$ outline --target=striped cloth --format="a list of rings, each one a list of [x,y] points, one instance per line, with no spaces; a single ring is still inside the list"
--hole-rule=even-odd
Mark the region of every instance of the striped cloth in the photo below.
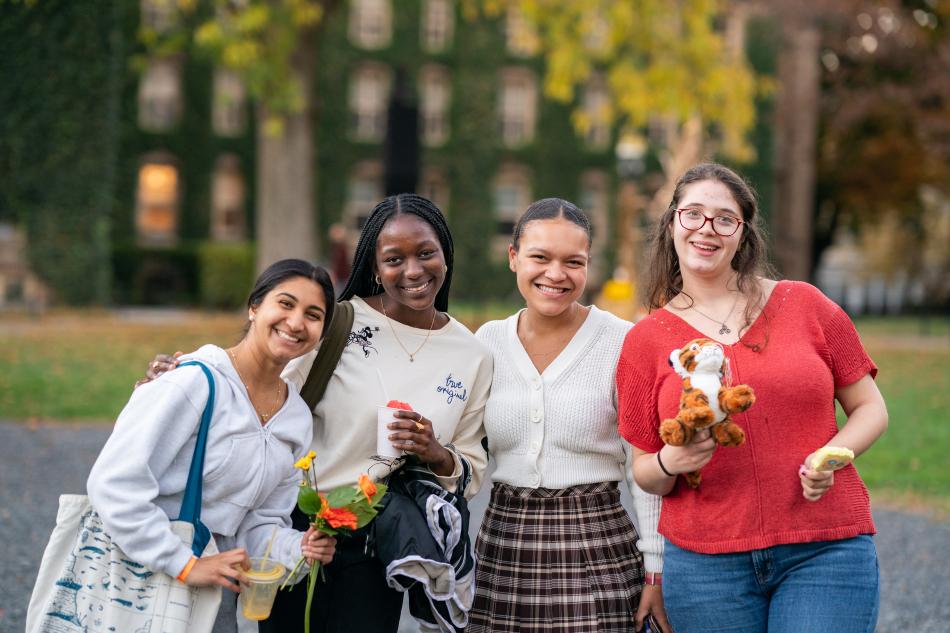
[[[637,532],[621,504],[617,482],[604,482],[561,489],[521,488],[496,482],[476,544],[476,593],[467,633],[533,632],[596,633],[633,631],[644,577],[642,555],[636,548]]]

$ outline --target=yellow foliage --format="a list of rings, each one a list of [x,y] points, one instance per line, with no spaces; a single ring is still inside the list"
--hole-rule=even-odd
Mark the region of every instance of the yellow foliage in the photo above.
[[[180,11],[184,13],[192,13],[197,6],[197,0],[177,0],[177,6]]]
[[[214,48],[219,46],[222,41],[222,31],[220,25],[214,21],[208,21],[203,24],[196,30],[194,38],[198,45],[205,48]]]

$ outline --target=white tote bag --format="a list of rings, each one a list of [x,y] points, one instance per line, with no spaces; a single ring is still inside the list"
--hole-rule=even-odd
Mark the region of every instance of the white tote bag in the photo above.
[[[26,633],[211,633],[221,600],[221,587],[191,587],[161,572],[154,572],[126,556],[105,530],[100,518],[85,495],[61,495],[56,524],[43,556],[27,612]],[[189,361],[181,365],[199,365],[209,382],[209,396],[202,414],[179,519],[171,521],[171,529],[196,555],[205,556],[219,553],[208,528],[200,521],[203,465],[215,394],[214,381],[209,369],[197,361]]]
[[[61,495],[57,521],[44,554],[28,610],[26,633],[206,633],[212,630],[221,599],[221,587],[191,587],[163,573],[153,572],[130,560],[105,532],[100,519],[85,495]],[[190,522],[172,521],[172,529],[190,548],[194,527]],[[206,556],[218,553],[213,537],[202,553]]]

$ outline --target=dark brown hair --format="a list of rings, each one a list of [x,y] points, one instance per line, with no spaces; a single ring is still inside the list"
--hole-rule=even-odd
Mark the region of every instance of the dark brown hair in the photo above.
[[[685,188],[692,184],[707,180],[719,182],[728,188],[740,209],[745,223],[740,244],[730,264],[737,274],[738,289],[748,300],[745,310],[743,330],[748,327],[757,312],[762,306],[764,298],[760,284],[755,280],[759,276],[773,277],[773,271],[767,260],[766,246],[754,190],[744,179],[731,169],[716,163],[701,163],[687,170],[677,181],[670,204],[654,227],[650,240],[650,250],[644,283],[646,303],[651,310],[660,308],[682,292],[683,280],[670,229]]]
[[[588,249],[592,244],[592,228],[589,220],[582,210],[572,203],[566,200],[558,198],[545,198],[538,200],[531,204],[519,218],[513,229],[512,242],[513,247],[517,251],[520,246],[520,239],[527,224],[533,221],[563,218],[575,224],[587,233]]]

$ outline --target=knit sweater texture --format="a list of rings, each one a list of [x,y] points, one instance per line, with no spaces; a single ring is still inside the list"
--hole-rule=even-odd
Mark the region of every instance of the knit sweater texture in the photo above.
[[[851,321],[844,312],[811,284],[784,280],[775,287],[759,317],[736,344],[723,346],[730,362],[732,384],[747,384],[755,390],[756,402],[749,410],[732,418],[746,433],[746,443],[739,447],[718,447],[709,463],[702,470],[702,483],[696,491],[688,487],[681,476],[663,502],[659,531],[678,547],[708,554],[749,551],[783,544],[842,539],[875,532],[867,491],[853,464],[835,473],[834,486],[816,503],[804,500],[797,470],[807,455],[829,442],[837,432],[835,413],[835,389],[851,385],[866,375],[876,376],[877,368],[865,351]],[[669,311],[661,308],[637,323],[626,337],[616,375],[620,402],[619,427],[622,435],[642,450],[656,453],[663,445],[658,432],[661,421],[676,416],[683,382],[667,362],[671,352],[694,338],[709,338]]]
[[[469,461],[473,479],[464,492],[469,498],[477,492],[488,461],[481,443],[484,433],[482,420],[491,382],[491,355],[466,327],[451,317],[445,326],[431,331],[407,326],[387,318],[358,297],[351,300],[354,310],[354,321],[341,357],[328,383],[324,396],[313,412],[313,449],[317,455],[314,465],[318,484],[325,490],[344,485],[355,485],[361,473],[367,473],[376,480],[389,474],[390,467],[373,459],[376,449],[377,408],[394,399],[407,403],[432,422],[435,438],[444,445],[451,444],[455,447],[456,469],[450,475],[436,478],[447,490],[454,491],[461,469],[460,457]],[[283,376],[301,388],[316,357],[313,352],[291,361]],[[415,353],[413,362],[403,347]]]
[[[504,320],[488,322],[477,331],[476,337],[488,347],[494,359],[494,373],[484,421],[490,452],[498,466],[492,475],[493,481],[520,487],[557,489],[599,482],[627,480],[633,497],[640,540],[638,544],[648,571],[662,571],[662,540],[657,532],[661,498],[642,491],[633,481],[628,463],[628,447],[617,432],[617,402],[614,376],[621,345],[631,324],[593,306],[584,322],[555,360],[540,375],[517,335],[518,320],[523,310]]]
[[[151,569],[177,577],[193,552],[170,529],[169,520],[178,517],[194,450],[200,418],[209,394],[207,379],[199,367],[187,366],[168,373],[136,389],[120,414],[110,436],[92,468],[87,483],[88,496],[113,539],[129,557]],[[214,377],[216,394],[207,442],[203,474],[201,519],[213,534],[220,551],[243,545],[252,557],[262,555],[275,525],[279,528],[270,556],[291,569],[300,557],[301,534],[290,527],[289,515],[295,505],[299,480],[292,464],[309,449],[312,424],[309,410],[292,385],[285,403],[263,426],[225,350],[208,344],[180,360],[199,360],[209,367]]]

